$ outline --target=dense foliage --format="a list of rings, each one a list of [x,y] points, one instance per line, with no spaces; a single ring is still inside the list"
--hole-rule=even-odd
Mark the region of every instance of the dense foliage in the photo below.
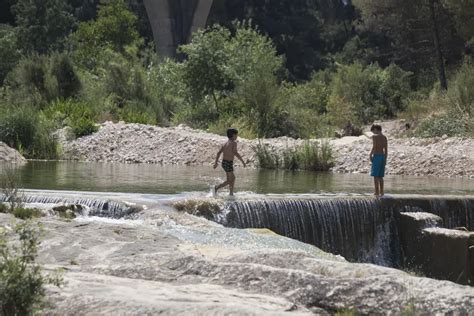
[[[474,46],[474,7],[471,0],[390,0],[386,1],[366,0],[244,0],[240,1],[214,0],[208,28],[193,34],[190,43],[179,48],[181,60],[164,59],[154,53],[150,25],[142,2],[135,0],[86,1],[68,0],[6,0],[0,4],[0,140],[20,149],[27,157],[54,158],[60,153],[52,132],[68,126],[77,138],[96,132],[98,123],[108,120],[166,125],[185,123],[194,127],[222,134],[230,125],[239,128],[244,137],[275,137],[284,135],[299,138],[332,136],[335,130],[351,125],[361,126],[377,119],[388,119],[403,116],[414,120],[418,136],[472,135],[474,123],[472,118],[474,69],[471,62]]]

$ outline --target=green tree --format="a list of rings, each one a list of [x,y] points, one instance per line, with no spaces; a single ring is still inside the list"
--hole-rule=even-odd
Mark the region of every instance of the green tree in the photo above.
[[[75,55],[78,61],[83,65],[89,68],[95,67],[101,57],[101,53],[108,47],[120,53],[125,54],[127,46],[138,46],[143,42],[136,28],[137,18],[128,8],[124,0],[112,0],[99,5],[98,18],[92,21],[79,23],[77,31],[72,34],[72,41],[75,48]]]
[[[454,15],[454,20],[456,24],[456,28],[467,44],[472,54],[474,51],[474,1],[458,0],[442,0],[443,5]]]
[[[21,56],[20,52],[18,48],[16,34],[13,28],[9,26],[4,26],[0,25],[0,84],[2,84],[7,75],[15,66],[19,60]]]
[[[40,53],[45,53],[63,48],[66,36],[73,30],[75,22],[74,16],[70,13],[71,8],[65,0],[18,0],[12,8],[15,15],[15,19],[17,27],[18,43],[25,53],[37,52]]]
[[[77,96],[81,88],[81,83],[72,63],[69,57],[65,54],[57,54],[52,56],[51,67],[51,72],[52,76],[56,79],[57,95],[61,98],[65,99]]]
[[[232,21],[236,20],[240,21],[251,20],[253,25],[257,26],[262,33],[267,35],[273,40],[278,53],[285,56],[285,65],[289,72],[289,80],[298,81],[310,79],[312,72],[325,68],[331,61],[330,55],[342,49],[343,45],[353,36],[351,26],[355,15],[353,7],[349,1],[335,0],[277,0],[273,1],[257,0],[243,0],[239,1],[221,0],[215,0],[210,17],[211,22],[224,25],[232,29]]]
[[[274,103],[278,93],[279,86],[276,74],[283,68],[283,61],[282,57],[277,55],[277,52],[270,38],[262,35],[248,23],[237,23],[235,27],[237,31],[235,35],[227,46],[228,53],[230,57],[228,68],[232,71],[232,80],[236,95],[245,105],[250,116],[255,118],[255,130],[260,137],[267,136],[272,130],[276,128],[273,124],[279,124],[278,119],[279,109],[274,108]]]
[[[354,4],[361,10],[363,22],[362,31],[375,31],[379,34],[384,34],[385,42],[390,44],[384,46],[378,54],[388,56],[388,62],[393,62],[416,73],[420,73],[425,69],[433,69],[435,64],[438,74],[438,78],[442,89],[447,89],[447,84],[445,64],[458,62],[460,60],[464,44],[457,34],[452,14],[447,9],[440,0],[422,0],[418,1],[402,0],[379,1],[375,0],[353,0]]]
[[[193,36],[190,44],[179,47],[180,52],[185,54],[187,58],[183,64],[183,79],[186,85],[189,89],[191,102],[195,103],[207,96],[212,96],[217,112],[219,109],[218,98],[218,94],[230,89],[231,75],[228,65],[231,56],[226,48],[230,40],[230,31],[223,27],[216,25],[204,31],[204,30],[197,31]]]
[[[187,58],[182,64],[183,80],[189,91],[191,104],[198,104],[207,97],[212,97],[217,114],[242,113],[253,118],[258,136],[266,135],[272,124],[277,124],[273,103],[278,91],[278,82],[276,74],[282,69],[283,61],[282,57],[278,56],[272,41],[267,37],[262,35],[248,23],[237,23],[233,26],[236,31],[233,37],[228,29],[217,25],[204,31],[198,31],[193,37],[191,43],[180,48]],[[225,102],[227,106],[221,110],[219,100],[221,98],[234,100],[239,106],[228,106],[229,102]]]

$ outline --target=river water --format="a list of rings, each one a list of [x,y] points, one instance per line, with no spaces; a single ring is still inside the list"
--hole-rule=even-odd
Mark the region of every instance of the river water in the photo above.
[[[225,177],[220,169],[215,170],[210,167],[164,166],[160,165],[104,163],[31,161],[17,169],[18,186],[27,189],[56,190],[161,194],[179,194],[187,192],[208,192],[210,185],[220,182]],[[237,168],[236,173],[236,190],[242,192],[252,192],[258,194],[372,194],[372,179],[366,174],[339,174],[303,171],[294,171],[242,169]],[[386,176],[386,192],[396,194],[474,195],[474,180],[467,179],[426,177]],[[6,165],[0,165],[0,173],[5,174]]]

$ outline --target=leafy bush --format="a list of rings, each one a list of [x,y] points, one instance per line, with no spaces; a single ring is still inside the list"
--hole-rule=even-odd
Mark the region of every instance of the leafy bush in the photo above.
[[[406,105],[406,99],[410,91],[409,80],[410,73],[404,71],[394,64],[384,69],[374,64],[365,67],[358,63],[350,65],[342,65],[338,68],[331,81],[331,95],[329,100],[328,109],[330,116],[334,119],[333,124],[341,128],[341,122],[345,125],[349,123],[357,124],[368,123],[377,118],[391,118],[404,109]],[[340,113],[345,113],[343,123],[340,118]]]
[[[13,70],[8,75],[6,79],[6,85],[9,89],[8,94],[9,101],[13,104],[24,104],[34,106],[42,106],[54,98],[54,88],[53,79],[50,75],[48,70],[49,66],[49,61],[47,56],[34,54],[27,57],[22,58]]]
[[[467,59],[457,72],[454,77],[450,85],[448,92],[448,101],[451,102],[451,105],[454,111],[458,112],[459,115],[471,117],[474,115],[474,62]]]
[[[472,114],[474,110],[474,95],[472,87],[474,83],[474,66],[468,59],[458,70],[454,75],[447,93],[440,92],[436,90],[431,93],[428,97],[415,99],[410,103],[405,115],[412,119],[418,119],[426,117],[415,131],[414,134],[422,137],[439,137],[444,135],[451,136],[460,136],[465,135],[470,136],[474,135],[474,119]]]
[[[175,124],[184,123],[194,128],[206,129],[209,125],[218,121],[219,117],[218,113],[213,105],[213,101],[209,98],[206,98],[201,102],[192,106],[187,103],[182,104],[176,109],[174,114],[172,120]]]
[[[43,216],[43,214],[40,210],[31,208],[27,208],[19,207],[14,209],[13,214],[16,217],[22,219],[29,219],[41,217]]]
[[[314,110],[316,114],[325,114],[330,95],[330,91],[327,84],[314,77],[312,80],[306,83],[298,84],[283,83],[280,89],[277,101],[279,104],[287,109],[293,108]]]
[[[98,129],[95,123],[96,114],[91,105],[84,102],[76,101],[72,99],[65,100],[57,100],[46,107],[42,112],[45,117],[53,122],[53,125],[57,128],[61,128],[68,125],[72,130],[75,136],[78,137],[89,135],[97,131]]]
[[[83,117],[72,123],[71,124],[72,131],[77,138],[85,136],[92,134],[98,130],[98,128],[94,121],[90,118],[86,117]]]
[[[38,228],[27,222],[15,226],[14,230],[18,237],[19,242],[11,242],[6,230],[0,230],[0,310],[2,315],[32,315],[41,311],[46,305],[46,297],[45,284],[52,284],[59,287],[62,283],[61,276],[51,274],[43,275],[41,266],[35,262],[37,255],[40,232]]]
[[[0,213],[7,213],[8,208],[7,205],[3,204],[4,203],[0,203]]]
[[[123,108],[117,110],[118,115],[118,119],[127,123],[135,123],[153,125],[157,125],[157,120],[158,112],[151,107],[147,108],[143,106],[130,104]]]
[[[6,86],[9,88],[7,97],[11,104],[22,104],[29,105],[41,108],[53,101],[57,99],[64,99],[78,95],[81,88],[81,83],[73,65],[68,56],[64,54],[55,54],[50,56],[34,54],[23,58],[9,74],[6,80]]]
[[[451,136],[460,136],[465,134],[466,130],[465,123],[461,117],[448,114],[443,114],[441,115],[433,116],[423,121],[416,131],[416,135],[422,137],[440,137],[444,135]]]
[[[156,67],[151,65],[146,69],[137,58],[132,58],[127,59],[123,56],[108,49],[107,54],[108,58],[101,61],[97,68],[99,74],[95,76],[85,73],[80,74],[84,89],[81,94],[81,98],[85,103],[94,104],[95,116],[91,119],[98,120],[120,120],[131,123],[155,124],[168,121],[169,117],[174,109],[170,109],[168,104],[165,112],[161,102],[168,102],[169,98],[162,98]]]

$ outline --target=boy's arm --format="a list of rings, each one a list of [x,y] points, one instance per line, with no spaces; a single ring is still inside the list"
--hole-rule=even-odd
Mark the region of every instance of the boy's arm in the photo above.
[[[223,145],[218,152],[216,156],[215,162],[214,165],[214,169],[217,168],[218,164],[218,160],[219,160],[221,153],[222,155],[223,149]]]
[[[388,155],[388,141],[389,140],[385,139],[384,151],[385,157],[385,161],[387,161]]]
[[[369,155],[369,160],[372,161],[374,150],[375,146],[374,145],[374,141],[375,143],[373,136],[371,138],[373,142],[373,145]]]
[[[246,168],[246,164],[240,155],[237,150],[237,143],[235,143],[234,146],[234,154],[242,163],[244,168],[245,166]]]

